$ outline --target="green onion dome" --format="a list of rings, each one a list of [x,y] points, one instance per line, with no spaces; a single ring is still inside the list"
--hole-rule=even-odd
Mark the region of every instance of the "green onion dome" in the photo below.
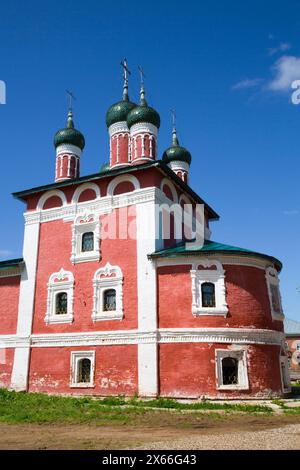
[[[128,94],[128,84],[126,79],[124,83],[123,97],[122,101],[120,101],[112,105],[108,110],[106,114],[106,124],[108,128],[113,124],[119,122],[126,121],[128,113],[134,108],[137,107],[135,103],[130,102]]]
[[[55,134],[54,139],[54,145],[56,149],[59,145],[66,144],[70,144],[79,147],[83,151],[85,144],[85,140],[83,134],[79,130],[75,129],[73,119],[72,111],[70,110],[68,114],[68,118],[67,121],[66,128],[60,130]]]
[[[110,164],[111,163],[107,162],[103,164],[100,170],[100,172],[105,172],[110,170]]]
[[[179,145],[179,142],[177,136],[176,130],[177,129],[173,128],[172,137],[172,144],[163,154],[162,160],[166,163],[168,163],[172,161],[183,161],[189,164],[190,166],[192,157],[189,151],[183,147]]]
[[[157,111],[153,108],[148,106],[147,102],[145,99],[145,94],[144,89],[142,86],[141,93],[140,105],[134,107],[129,113],[127,117],[127,124],[130,129],[134,124],[146,122],[152,124],[158,128],[160,127],[160,117]]]

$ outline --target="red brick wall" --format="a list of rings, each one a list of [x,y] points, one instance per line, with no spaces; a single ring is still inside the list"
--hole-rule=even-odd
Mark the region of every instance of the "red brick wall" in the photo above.
[[[29,392],[68,393],[77,394],[117,395],[121,394],[134,395],[137,393],[137,345],[118,345],[116,346],[90,347],[82,346],[84,347],[39,348],[33,348],[31,354],[30,365]],[[95,364],[95,388],[70,388],[70,377],[71,351],[91,351],[96,351]]]
[[[35,300],[33,333],[77,332],[82,331],[133,329],[137,327],[137,275],[136,252],[136,240],[132,239],[122,240],[112,240],[108,239],[100,241],[101,258],[100,262],[93,262],[79,263],[74,265],[70,262],[71,250],[71,230],[72,223],[68,223],[59,220],[41,224]],[[98,268],[105,266],[107,262],[120,267],[124,277],[123,289],[124,297],[124,319],[97,322],[93,323],[91,318],[93,306],[93,277]],[[46,325],[44,319],[46,312],[47,290],[47,284],[52,273],[59,271],[62,267],[66,270],[72,272],[75,280],[74,289],[74,320],[73,324],[51,325]],[[132,210],[130,219],[134,229],[135,211]],[[118,218],[119,210],[116,210],[117,232],[119,229]]]
[[[20,284],[20,276],[11,276],[13,277],[0,278],[0,334],[16,334],[18,311],[19,296]]]
[[[176,344],[161,344],[159,347],[160,351],[159,358],[160,393],[162,396],[175,397],[185,397],[198,398],[203,396],[212,397],[217,395],[232,398],[236,396],[246,397],[251,395],[262,396],[267,396],[271,393],[281,395],[281,381],[279,363],[279,356],[280,350],[278,346],[248,345],[247,353],[248,375],[250,388],[246,391],[217,391],[217,385],[215,359],[215,349],[226,349],[229,347],[225,344],[197,343],[178,343]]]
[[[14,354],[14,348],[7,348],[5,351],[2,349],[0,344],[0,388],[10,388],[12,370],[13,366]]]
[[[264,270],[255,267],[228,265],[224,265],[225,273],[225,282],[229,312],[227,317],[214,317],[202,316],[195,318],[191,312],[192,297],[191,286],[191,277],[190,273],[191,265],[183,265],[179,266],[162,267],[158,268],[158,296],[159,328],[175,328],[206,327],[256,328],[277,329],[282,331],[282,322],[272,321],[269,298],[267,288]],[[172,298],[172,305],[170,306],[170,295]]]

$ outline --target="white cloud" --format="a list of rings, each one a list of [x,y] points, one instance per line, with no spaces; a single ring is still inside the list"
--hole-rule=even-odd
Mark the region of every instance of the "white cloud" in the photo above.
[[[253,88],[259,85],[262,81],[262,79],[261,78],[249,79],[248,78],[239,82],[232,86],[232,90],[239,90]]]
[[[272,48],[268,48],[268,54],[271,56],[275,55],[273,54],[284,52],[288,50],[292,47],[290,43],[284,42],[286,43],[280,43],[279,46]]]
[[[13,255],[13,252],[9,250],[1,250],[0,248],[0,258],[7,257],[9,257]]]
[[[287,91],[291,89],[291,85],[294,80],[300,80],[300,57],[292,56],[283,56],[279,59],[278,59],[272,67],[274,78],[267,84],[267,89],[274,91]]]

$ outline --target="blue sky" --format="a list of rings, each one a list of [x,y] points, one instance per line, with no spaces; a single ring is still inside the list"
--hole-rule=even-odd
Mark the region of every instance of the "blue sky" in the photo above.
[[[159,111],[162,122],[159,138],[160,155],[169,144],[171,129],[170,108],[176,108],[179,140],[192,152],[191,185],[221,216],[221,220],[212,226],[214,240],[264,252],[278,257],[285,264],[280,279],[286,316],[300,321],[300,255],[299,244],[300,222],[300,197],[299,193],[300,161],[299,137],[300,129],[300,106],[292,104],[290,82],[300,77],[299,1],[233,1],[154,1],[150,3],[137,1],[30,1],[1,1],[0,57],[0,79],[7,83],[7,104],[0,106],[0,152],[2,165],[0,195],[3,222],[0,234],[0,259],[19,257],[22,251],[24,205],[11,198],[11,192],[53,182],[55,161],[53,134],[65,124],[67,105],[65,88],[73,90],[77,98],[74,106],[75,124],[86,136],[86,148],[82,158],[82,175],[96,172],[108,158],[108,139],[105,124],[105,114],[108,107],[120,98],[122,85],[120,60],[126,56],[132,72],[130,79],[130,98],[137,99],[139,87],[137,65],[142,64],[146,74],[146,92],[149,103]]]

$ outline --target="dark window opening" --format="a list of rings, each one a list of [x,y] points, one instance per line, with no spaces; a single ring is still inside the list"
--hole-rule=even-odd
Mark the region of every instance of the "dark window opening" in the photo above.
[[[56,309],[55,311],[57,315],[63,314],[67,314],[68,301],[68,297],[66,292],[62,292],[62,293],[57,294],[56,299]]]
[[[78,363],[78,383],[90,383],[91,379],[91,363],[90,359],[84,358],[85,359],[81,359]]]
[[[94,251],[94,233],[92,232],[86,232],[88,233],[84,233],[82,237],[82,252]]]
[[[103,305],[104,303],[104,311],[112,311],[116,310],[116,291],[113,289],[109,289],[104,292],[104,300]]]
[[[272,285],[270,286],[271,290],[271,293],[272,305],[274,312],[280,313],[281,312],[281,308],[279,291],[278,286]]]
[[[227,357],[222,359],[222,367],[223,385],[233,385],[238,384],[238,360],[235,358]]]
[[[215,307],[215,285],[212,283],[204,283],[201,285],[202,301],[202,307],[207,307],[212,308],[210,307]]]

